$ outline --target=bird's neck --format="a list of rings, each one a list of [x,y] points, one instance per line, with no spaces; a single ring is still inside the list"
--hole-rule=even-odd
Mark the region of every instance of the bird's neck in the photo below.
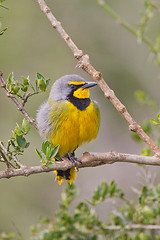
[[[67,100],[72,103],[75,107],[81,111],[85,110],[90,104],[91,101],[90,98],[78,98],[72,95],[71,95],[67,97]]]

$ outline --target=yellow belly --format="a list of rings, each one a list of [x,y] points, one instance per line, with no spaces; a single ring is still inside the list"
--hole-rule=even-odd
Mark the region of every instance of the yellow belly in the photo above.
[[[57,127],[56,125],[57,132],[53,131],[48,140],[54,145],[60,145],[60,147],[59,152],[61,156],[65,155],[68,152],[73,152],[74,149],[81,145],[85,142],[89,142],[93,139],[95,139],[98,133],[100,122],[100,115],[98,106],[93,102],[91,101],[90,105],[83,111],[78,110],[72,103],[68,102],[67,103],[67,111],[63,113],[59,122],[57,120]],[[55,125],[54,128],[55,130]]]

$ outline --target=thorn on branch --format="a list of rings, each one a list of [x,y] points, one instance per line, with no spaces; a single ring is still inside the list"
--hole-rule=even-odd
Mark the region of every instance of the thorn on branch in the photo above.
[[[44,10],[47,14],[50,13],[50,8],[46,6]]]
[[[65,38],[65,39],[67,42],[70,38],[68,34]]]
[[[83,54],[84,55],[82,50],[78,50],[74,53],[74,57],[79,60],[81,57],[82,59]]]
[[[126,107],[123,105],[119,111],[121,115],[122,114],[126,111]]]
[[[100,81],[102,78],[102,73],[97,71],[96,71],[93,76],[93,77],[96,81]]]
[[[110,95],[109,91],[108,91],[104,93],[105,98],[110,99]]]
[[[133,132],[136,132],[137,130],[136,124],[130,124],[129,126],[129,130]]]
[[[89,64],[90,64],[89,60],[89,56],[86,54],[82,56],[78,62],[76,66],[76,67],[81,68],[85,71],[87,72]]]

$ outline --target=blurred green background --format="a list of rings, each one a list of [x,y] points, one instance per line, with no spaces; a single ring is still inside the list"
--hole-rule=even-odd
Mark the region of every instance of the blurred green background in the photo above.
[[[77,0],[51,0],[46,2],[57,18],[79,48],[89,55],[91,62],[95,68],[103,73],[103,77],[139,124],[145,119],[155,117],[156,112],[150,112],[144,107],[138,105],[133,96],[135,90],[144,90],[155,100],[159,102],[159,71],[148,48],[145,44],[138,44],[136,38],[114,21],[95,1]],[[48,96],[50,87],[55,80],[66,74],[78,74],[88,80],[93,80],[80,69],[75,68],[77,62],[65,43],[51,26],[46,17],[40,10],[38,3],[34,1],[18,0],[14,1],[5,1],[8,11],[0,7],[0,20],[4,27],[8,25],[8,29],[0,39],[0,69],[4,74],[5,80],[10,73],[14,72],[15,78],[20,80],[21,76],[29,77],[34,81],[38,71],[47,78],[51,78],[51,83],[46,93],[35,96],[26,104],[26,108],[30,115],[35,119],[37,110]],[[29,227],[39,222],[40,216],[52,216],[58,207],[63,186],[58,186],[53,173],[46,173],[24,177],[19,177],[8,179],[1,179],[0,184],[0,231],[20,231],[26,240],[30,235]],[[138,154],[141,148],[131,138],[127,125],[109,101],[105,99],[99,87],[91,90],[91,97],[99,102],[101,113],[101,125],[98,137],[95,141],[85,145],[77,150],[77,156],[81,156],[82,152],[89,151],[103,152],[111,150],[121,152]],[[119,187],[123,188],[127,195],[131,200],[135,195],[130,187],[137,187],[137,174],[143,175],[141,167],[133,164],[116,163],[116,164],[93,168],[80,169],[75,183],[81,192],[78,200],[90,197],[94,189],[101,181],[108,181],[115,179]],[[12,134],[11,130],[15,128],[16,122],[21,124],[23,117],[11,100],[6,97],[4,90],[0,88],[0,140],[6,142]],[[126,20],[137,27],[141,12],[144,12],[143,0],[130,1],[126,0],[111,0],[107,2]],[[40,160],[36,154],[33,147],[40,148],[42,140],[36,131],[32,128],[26,140],[31,141],[30,147],[21,158],[23,163],[30,165],[38,165]],[[157,14],[149,24],[148,35],[154,38],[160,29],[160,18]],[[99,215],[105,220],[111,208],[106,204],[105,211],[99,207]],[[151,171],[159,173],[159,169],[150,166]],[[5,168],[1,165],[0,169]]]

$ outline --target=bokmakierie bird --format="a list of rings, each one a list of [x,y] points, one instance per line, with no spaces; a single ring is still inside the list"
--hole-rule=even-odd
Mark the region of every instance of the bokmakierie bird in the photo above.
[[[73,168],[69,169],[65,171],[60,170],[56,171],[56,178],[60,185],[65,177],[68,183],[74,182],[76,174],[76,166],[75,161],[77,160],[74,155],[75,149],[84,143],[95,139],[98,133],[100,124],[100,113],[99,108],[96,102],[90,99],[89,94],[89,88],[97,85],[97,82],[87,82],[81,77],[77,75],[66,75],[56,80],[52,87],[50,92],[48,101],[41,105],[38,111],[37,116],[37,124],[40,134],[44,140],[48,140],[50,142],[55,146],[60,145],[59,150],[59,155],[69,157],[67,158],[73,162]]]

